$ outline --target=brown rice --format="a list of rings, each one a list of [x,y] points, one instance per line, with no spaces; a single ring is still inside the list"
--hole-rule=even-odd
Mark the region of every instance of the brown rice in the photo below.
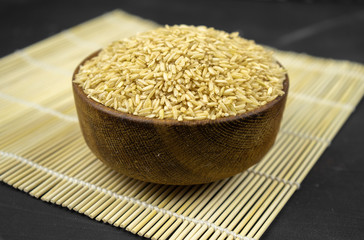
[[[203,26],[196,27],[192,26],[181,25],[179,26],[168,26],[139,34],[130,38],[114,42],[105,48],[95,57],[89,60],[82,66],[76,75],[74,81],[80,85],[89,98],[122,112],[150,118],[186,120],[193,120],[214,119],[222,117],[233,116],[255,109],[283,94],[282,88],[285,72],[274,59],[271,52],[249,40],[239,37],[237,33],[228,33]]]

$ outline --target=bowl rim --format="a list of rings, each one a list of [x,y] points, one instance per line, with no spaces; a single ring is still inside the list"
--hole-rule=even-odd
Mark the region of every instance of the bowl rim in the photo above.
[[[283,87],[284,95],[278,96],[274,99],[266,104],[255,109],[235,116],[224,117],[218,118],[214,120],[209,119],[197,120],[192,120],[180,121],[173,119],[166,119],[148,118],[141,116],[121,112],[113,108],[104,105],[88,97],[83,90],[81,86],[74,82],[75,77],[79,70],[82,65],[87,61],[95,57],[100,53],[102,49],[99,49],[88,56],[77,66],[73,73],[72,78],[72,84],[74,91],[74,93],[81,97],[82,101],[88,102],[92,107],[106,114],[112,115],[113,117],[141,123],[149,123],[155,125],[202,125],[214,123],[222,123],[234,121],[241,119],[248,118],[259,115],[268,109],[272,107],[282,101],[287,97],[289,86],[289,78],[287,72],[285,75],[285,79],[283,82]],[[277,61],[278,64],[283,68],[282,64]]]

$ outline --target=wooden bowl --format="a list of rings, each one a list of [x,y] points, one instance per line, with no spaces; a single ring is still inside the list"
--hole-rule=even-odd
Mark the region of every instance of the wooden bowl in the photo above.
[[[221,118],[214,120],[199,120],[189,121],[165,120],[146,118],[120,112],[105,106],[87,97],[82,88],[73,82],[73,90],[79,121],[84,138],[92,152],[102,161],[113,169],[127,176],[144,181],[161,184],[180,185],[186,185],[206,183],[230,177],[247,169],[258,162],[268,151],[274,143],[280,124],[287,96],[289,83],[287,75],[283,87],[285,94],[257,109],[237,116]],[[74,72],[73,79],[83,63],[99,53],[96,52],[85,59]]]

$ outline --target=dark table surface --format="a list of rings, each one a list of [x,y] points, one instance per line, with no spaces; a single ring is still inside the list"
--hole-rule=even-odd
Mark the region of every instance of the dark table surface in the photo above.
[[[112,10],[118,8],[162,24],[182,24],[205,25],[228,31],[239,31],[245,37],[260,43],[286,50],[301,52],[323,57],[348,60],[364,63],[364,5],[358,2],[342,1],[269,1],[153,1],[145,0],[115,1],[85,1],[4,0],[0,2],[0,56],[4,56],[73,26]],[[362,99],[356,109],[306,178],[300,190],[295,193],[261,239],[364,239],[364,156],[363,152],[364,142],[364,104]],[[85,216],[61,207],[38,200],[1,182],[0,187],[0,239],[142,239],[124,230],[92,220]]]

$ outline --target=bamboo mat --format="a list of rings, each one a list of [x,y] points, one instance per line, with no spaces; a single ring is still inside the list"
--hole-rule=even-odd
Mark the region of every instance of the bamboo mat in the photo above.
[[[104,221],[132,232],[152,239],[259,239],[300,184],[363,96],[364,90],[364,66],[354,63],[317,58],[297,53],[276,51],[276,57],[288,70],[291,79],[289,97],[281,129],[274,147],[262,161],[247,171],[228,179],[209,184],[192,186],[167,186],[144,183],[121,175],[107,168],[90,152],[81,135],[73,102],[71,87],[71,76],[75,67],[83,58],[111,41],[156,27],[155,23],[116,10],[56,35],[10,55],[0,60],[0,179],[10,185],[40,199],[72,209],[99,221]]]

